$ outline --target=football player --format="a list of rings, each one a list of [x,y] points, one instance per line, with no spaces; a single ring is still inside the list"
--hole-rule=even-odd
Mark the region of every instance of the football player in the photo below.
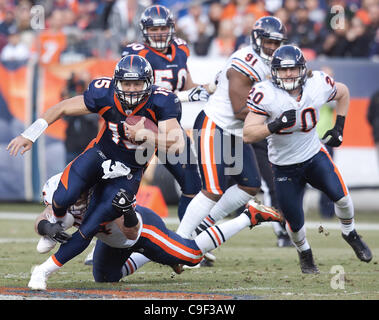
[[[146,58],[150,63],[153,69],[155,85],[156,84],[176,93],[182,102],[207,101],[210,93],[213,93],[214,89],[209,85],[202,86],[194,83],[187,66],[187,60],[190,54],[189,49],[185,41],[179,38],[175,37],[175,24],[173,16],[169,9],[161,5],[154,5],[145,9],[140,20],[140,26],[145,42],[143,43],[133,43],[126,46],[122,52],[123,56],[130,54],[137,54]],[[184,162],[171,163],[167,158],[160,160],[177,181],[181,189],[181,194],[178,205],[178,216],[180,221],[183,217],[185,212],[190,202],[201,189],[201,180],[195,156],[191,147],[191,140],[187,135],[186,140],[186,152],[187,156]],[[136,265],[141,266],[149,261],[143,255],[137,254],[132,254]],[[85,264],[91,264],[93,251],[85,258]],[[212,258],[209,253],[207,256]]]
[[[82,223],[78,231],[63,245],[59,249],[55,256],[57,264],[62,265],[84,250],[88,246],[93,235],[97,233],[102,223],[114,220],[120,214],[112,208],[111,201],[120,189],[126,190],[129,194],[133,195],[137,193],[143,172],[151,158],[144,156],[145,151],[152,149],[151,156],[154,152],[156,147],[175,153],[184,151],[184,136],[183,131],[179,123],[181,115],[181,103],[175,94],[153,84],[152,68],[146,59],[137,55],[130,55],[121,59],[116,65],[113,78],[101,78],[93,80],[84,94],[60,102],[48,110],[19,136],[15,138],[9,143],[8,148],[11,155],[17,155],[19,150],[24,153],[31,148],[33,143],[44,131],[48,126],[58,119],[64,116],[88,114],[92,112],[97,113],[104,118],[105,122],[96,139],[87,147],[85,151],[69,164],[64,170],[57,189],[54,193],[52,201],[53,214],[59,219],[63,219],[69,207],[75,203],[83,192],[97,183],[108,186],[103,193],[99,192],[93,194],[93,205],[89,207],[86,220]],[[144,122],[147,117],[158,125],[158,135],[144,128]],[[138,115],[146,117],[133,126],[126,125],[126,118],[132,115]]]
[[[307,183],[324,192],[335,203],[335,212],[341,223],[342,236],[353,249],[358,258],[362,261],[368,262],[373,258],[370,250],[357,233],[354,224],[354,209],[351,197],[339,171],[325,148],[321,143],[316,132],[316,125],[319,118],[319,108],[327,102],[336,100],[336,119],[335,126],[326,132],[322,141],[327,145],[335,147],[340,146],[343,140],[343,129],[350,102],[349,90],[345,84],[334,81],[332,77],[325,73],[318,71],[308,72],[305,59],[300,49],[290,44],[277,49],[273,55],[271,66],[272,80],[267,80],[256,84],[250,93],[247,104],[250,110],[244,125],[244,140],[250,143],[262,140],[268,137],[268,151],[269,160],[273,165],[278,202],[286,220],[286,228],[299,254],[300,266],[303,273],[319,274],[319,270],[314,261],[311,248],[306,238],[306,233],[304,223],[303,198],[305,187]]]
[[[198,133],[196,137],[199,166],[202,180],[203,188],[190,203],[177,231],[181,236],[189,238],[197,227],[199,232],[213,225],[248,202],[260,190],[261,178],[252,146],[243,142],[242,137],[243,122],[248,112],[246,105],[246,100],[253,84],[265,80],[270,74],[269,62],[272,54],[282,43],[286,38],[285,28],[279,19],[272,17],[263,17],[256,22],[251,35],[252,45],[240,49],[231,55],[218,78],[217,90],[210,97],[203,110],[198,116],[194,125],[194,132]],[[234,158],[234,162],[225,158],[225,152],[229,152]],[[230,178],[234,184],[229,187]],[[230,170],[237,167],[241,170]]]
[[[206,252],[219,246],[232,236],[248,226],[252,227],[266,221],[278,221],[282,219],[281,215],[269,208],[254,202],[250,203],[242,214],[233,220],[207,230],[193,240],[185,239],[167,228],[161,218],[151,210],[137,205],[136,208],[134,197],[122,189],[115,196],[112,201],[112,205],[115,211],[119,212],[120,217],[112,221],[105,223],[96,235],[98,239],[95,247],[93,267],[93,275],[96,282],[117,282],[123,277],[134,272],[133,260],[128,259],[132,252],[143,250],[145,256],[155,262],[171,266],[176,273],[182,273],[182,265],[192,266],[198,264]],[[36,220],[35,225],[36,230],[42,237],[37,246],[37,250],[42,253],[50,251],[58,241],[64,245],[69,241],[70,235],[65,232],[72,224],[79,228],[88,218],[86,213],[94,199],[92,195],[99,192],[107,194],[106,190],[111,185],[97,184],[91,190],[82,194],[78,202],[69,208],[66,215],[66,220],[56,222],[52,213],[51,205],[54,192],[59,185],[62,173],[49,179],[43,188],[43,196],[46,208]],[[29,282],[28,287],[34,290],[46,290],[48,277],[62,267],[57,262],[56,255],[52,255],[43,263],[34,268]]]
[[[122,52],[123,56],[130,54],[137,54],[146,58],[150,63],[153,69],[154,77],[154,83],[169,90],[174,91],[182,102],[195,101],[207,101],[209,95],[212,91],[209,85],[202,86],[194,83],[187,66],[187,61],[189,54],[189,50],[185,41],[175,36],[175,24],[173,16],[169,9],[161,5],[154,5],[145,9],[140,20],[140,27],[144,39],[144,43],[133,43],[126,46]],[[180,197],[178,207],[178,217],[181,220],[189,203],[192,199],[201,189],[201,180],[198,171],[196,159],[191,148],[191,142],[189,137],[186,137],[186,143],[187,157],[184,163],[172,163],[167,159],[160,159],[170,173],[174,176],[181,188],[182,194]]]

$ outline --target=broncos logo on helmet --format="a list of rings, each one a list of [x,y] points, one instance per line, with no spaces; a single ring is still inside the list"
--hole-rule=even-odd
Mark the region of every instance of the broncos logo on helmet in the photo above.
[[[127,55],[120,60],[115,67],[114,76],[114,86],[115,92],[121,104],[125,111],[133,109],[139,104],[146,100],[151,95],[152,87],[154,81],[152,68],[149,62],[144,58],[138,55]],[[125,91],[122,84],[125,81],[143,81],[143,86],[142,90],[134,91]]]
[[[263,39],[268,39],[278,41],[278,47],[286,40],[286,29],[282,22],[278,18],[270,16],[266,16],[261,18],[257,20],[251,33],[251,40],[252,46],[254,50],[260,57],[269,62],[274,51],[264,47]]]
[[[146,43],[151,47],[159,51],[163,51],[170,46],[175,34],[175,25],[173,16],[169,9],[161,5],[154,5],[145,9],[141,17],[140,22],[140,26]],[[154,27],[168,27],[168,33],[162,33],[152,34],[148,29]]]

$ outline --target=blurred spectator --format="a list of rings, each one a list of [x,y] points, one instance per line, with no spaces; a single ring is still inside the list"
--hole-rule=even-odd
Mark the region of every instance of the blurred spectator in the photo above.
[[[346,49],[343,56],[362,57],[368,57],[369,55],[370,44],[372,40],[371,36],[368,31],[366,26],[360,18],[354,17],[351,22],[351,25],[349,29],[346,33],[346,43],[347,41]]]
[[[265,10],[272,15],[275,12],[280,9],[283,5],[283,0],[265,0]]]
[[[71,33],[67,35],[67,42],[65,50],[61,52],[60,59],[60,63],[64,64],[75,63],[80,62],[91,56],[91,52],[88,46],[88,41],[83,41],[80,33],[75,33],[71,32]]]
[[[223,12],[223,6],[218,2],[212,2],[209,7],[208,10],[208,17],[211,24],[213,25],[214,31],[213,37],[217,37],[218,35],[219,26],[220,24]]]
[[[18,1],[18,4],[15,9],[15,13],[17,24],[17,26],[20,32],[28,30],[30,30],[30,22],[31,20],[30,13],[32,5],[30,1],[26,0],[22,0]]]
[[[233,29],[234,24],[232,20],[227,19],[221,21],[219,28],[218,36],[213,39],[210,47],[209,54],[210,58],[215,57],[227,57],[231,55],[234,51],[236,40]]]
[[[370,103],[368,109],[367,118],[368,122],[372,129],[372,133],[373,139],[376,145],[378,165],[379,165],[379,90],[377,90],[372,97],[371,96]]]
[[[47,29],[43,30],[38,36],[34,45],[34,52],[38,55],[40,63],[44,64],[57,63],[60,61],[60,55],[66,48],[67,41],[65,33],[62,30],[63,26],[64,18],[63,10],[59,9],[54,9],[50,15],[47,20]]]
[[[14,27],[9,29],[8,42],[4,47],[1,53],[1,59],[0,57],[2,63],[7,65],[8,68],[14,69],[26,63],[30,56],[30,52],[28,46],[21,41],[21,36],[17,28]]]
[[[225,7],[221,19],[224,20],[232,20],[233,24],[232,28],[234,29],[234,33],[236,37],[240,36],[243,32],[244,26],[244,15],[253,15],[256,20],[268,14],[265,9],[265,5],[263,0],[257,0],[253,2],[249,0],[231,0]]]
[[[274,16],[278,18],[285,26],[286,27],[287,33],[291,32],[290,17],[288,11],[284,8],[279,8],[274,14]]]
[[[139,42],[143,41],[142,34],[139,24],[141,16],[145,8],[146,7],[136,0],[115,0],[113,4],[109,14],[107,23],[112,35],[118,38],[118,43],[124,42],[124,45],[134,42]]]
[[[321,9],[320,6],[319,0],[305,0],[305,5],[309,12],[309,18],[314,24],[321,25],[317,27],[320,28],[323,23],[324,23],[326,14],[324,10]]]
[[[66,117],[65,120],[67,122],[65,146],[66,148],[66,164],[70,162],[81,153],[92,139],[95,138],[98,132],[98,123],[99,119],[97,114],[90,114],[83,116],[74,116]],[[88,73],[81,73],[80,75],[73,73],[68,81],[65,89],[62,93],[62,99],[66,99],[83,93],[90,82],[90,77]]]
[[[2,34],[8,36],[10,32],[9,31],[10,28],[16,28],[17,26],[17,24],[15,16],[15,12],[13,7],[6,7],[4,10],[2,20],[0,24],[0,34]]]
[[[177,33],[182,33],[184,38],[193,48],[195,54],[201,56],[206,55],[208,51],[211,38],[214,33],[213,26],[209,23],[209,19],[207,15],[203,12],[202,1],[197,0],[191,3],[189,9],[189,13],[181,18],[179,18],[176,24],[176,29]]]
[[[256,20],[255,19],[253,15],[246,15],[244,18],[243,33],[238,37],[237,37],[234,50],[235,51],[243,47],[243,46],[250,45],[251,43],[251,32],[254,26]]]
[[[295,12],[295,14],[290,22],[290,30],[288,33],[288,39],[289,43],[295,44],[304,50],[304,48],[311,49],[317,51],[318,41],[318,35],[316,31],[314,22],[309,19],[309,11],[303,3],[299,3],[299,5]]]
[[[288,18],[289,16],[288,20],[289,22],[295,17],[297,8],[298,8],[299,2],[298,0],[285,0],[284,3],[284,8],[287,12]]]

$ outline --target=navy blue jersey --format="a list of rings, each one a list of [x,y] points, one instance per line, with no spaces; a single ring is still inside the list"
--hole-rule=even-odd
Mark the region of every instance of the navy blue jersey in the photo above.
[[[138,43],[132,43],[125,47],[122,52],[122,56],[132,54],[136,54],[145,57],[151,65],[154,73],[154,80],[156,85],[163,87],[172,91],[178,90],[179,91],[183,89],[186,79],[188,70],[187,65],[187,59],[189,55],[189,50],[185,41],[179,38],[173,40],[168,53],[164,54],[144,44]]]
[[[110,78],[105,77],[93,80],[84,94],[84,101],[87,108],[92,112],[101,115],[105,121],[105,123],[96,140],[98,145],[108,159],[124,162],[128,167],[139,168],[143,167],[135,160],[135,153],[138,145],[131,143],[125,136],[125,119],[129,116],[134,115],[143,116],[158,124],[159,121],[163,121],[174,118],[180,121],[181,115],[181,104],[177,96],[170,91],[155,85],[152,86],[152,93],[148,99],[139,105],[131,112],[127,114],[123,109],[114,91],[114,81]]]

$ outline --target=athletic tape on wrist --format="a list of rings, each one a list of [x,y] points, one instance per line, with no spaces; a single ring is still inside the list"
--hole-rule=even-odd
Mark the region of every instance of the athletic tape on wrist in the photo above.
[[[29,139],[30,140],[34,143],[38,138],[46,129],[48,127],[48,123],[43,119],[41,118],[37,120],[24,131],[21,135],[25,138]]]

